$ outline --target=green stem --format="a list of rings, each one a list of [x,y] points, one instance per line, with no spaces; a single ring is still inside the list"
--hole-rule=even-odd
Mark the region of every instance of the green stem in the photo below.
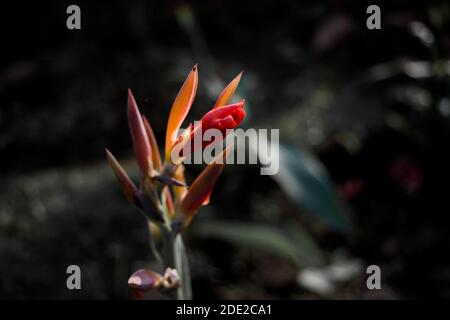
[[[164,268],[175,268],[175,263],[173,251],[174,242],[174,238],[171,232],[165,228],[163,227],[162,226],[161,231],[163,241],[162,254],[163,258]]]
[[[161,191],[161,200],[165,223],[160,223],[159,225],[163,242],[162,254],[162,258],[164,266],[164,269],[171,268],[176,270],[180,279],[180,285],[176,292],[176,298],[179,300],[188,300],[192,299],[191,276],[190,277],[189,264],[185,248],[180,234],[178,230],[174,230],[171,217],[170,216],[165,202],[163,197],[162,188]],[[171,168],[167,168],[168,171]]]
[[[180,234],[174,235],[172,231],[165,225],[161,225],[161,232],[163,240],[163,251],[162,253],[164,268],[172,268],[177,271],[180,278],[180,285],[176,292],[176,298],[179,300],[191,300],[192,298],[191,278],[188,259],[182,238]]]
[[[182,238],[180,234],[175,237],[174,248],[174,258],[176,266],[176,270],[178,271],[180,278],[180,286],[177,290],[177,296],[178,300],[191,300],[192,298],[191,276],[190,274],[189,263],[184,245]]]

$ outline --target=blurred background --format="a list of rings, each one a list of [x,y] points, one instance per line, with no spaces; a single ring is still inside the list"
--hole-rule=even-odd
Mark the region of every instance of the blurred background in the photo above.
[[[256,4],[226,1],[158,2],[142,1],[82,1],[17,2],[2,5],[0,16],[1,49],[0,79],[0,299],[133,299],[126,282],[130,274],[140,267],[151,264],[146,222],[135,208],[129,206],[106,161],[103,148],[108,147],[137,181],[137,174],[126,117],[126,90],[131,87],[142,112],[148,117],[161,145],[171,104],[193,64],[199,63],[199,88],[188,121],[197,119],[212,106],[222,87],[243,69],[243,75],[238,94],[246,99],[248,116],[242,128],[280,128],[280,174],[261,177],[258,165],[229,165],[223,172],[212,195],[211,204],[201,210],[184,236],[189,251],[195,298],[250,299],[389,299],[450,297],[450,250],[449,154],[446,147],[450,136],[450,7],[448,1],[376,1],[381,10],[381,30],[369,30],[366,26],[368,4],[349,0],[323,1],[260,1]],[[78,264],[82,271],[82,290],[66,290],[67,265]],[[72,3],[81,6],[81,30],[66,29],[66,7]],[[381,290],[366,289],[366,267],[374,264],[381,267]],[[187,167],[188,182],[202,170],[202,166]]]

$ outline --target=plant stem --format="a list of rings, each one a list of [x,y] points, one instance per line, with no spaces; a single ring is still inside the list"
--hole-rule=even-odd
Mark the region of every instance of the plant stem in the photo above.
[[[179,300],[191,300],[192,298],[191,277],[189,267],[189,263],[182,238],[180,234],[175,234],[165,225],[161,225],[161,232],[163,240],[163,250],[162,255],[163,257],[164,269],[169,267],[176,270],[180,278],[180,285],[176,292],[176,298]]]
[[[184,245],[182,238],[180,234],[175,237],[174,248],[174,258],[176,266],[176,270],[178,271],[180,278],[180,286],[177,291],[177,296],[178,300],[191,300],[192,298],[191,276],[190,272],[189,263]]]
[[[162,258],[164,269],[170,268],[176,270],[180,279],[180,284],[176,292],[176,299],[181,300],[191,300],[192,298],[191,278],[186,250],[180,233],[180,228],[173,224],[172,218],[170,215],[164,198],[162,189],[160,189],[161,195],[160,194],[161,199],[162,209],[165,223],[159,223],[158,225],[160,229],[163,242],[162,252]]]

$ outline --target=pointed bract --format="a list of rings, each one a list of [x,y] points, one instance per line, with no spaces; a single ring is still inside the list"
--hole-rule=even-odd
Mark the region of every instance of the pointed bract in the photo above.
[[[173,199],[169,189],[168,186],[166,186],[163,191],[164,193],[164,197],[165,205],[168,211],[170,217],[172,217],[174,215],[175,211]]]
[[[209,198],[213,188],[217,179],[221,173],[225,165],[225,159],[228,152],[231,146],[230,146],[217,157],[215,161],[208,165],[195,180],[189,188],[183,199],[181,200],[180,207],[181,212],[185,215],[186,218],[191,218],[197,211],[201,206],[209,203]],[[222,156],[222,161],[218,161],[216,160]]]
[[[151,149],[152,159],[153,165],[156,170],[161,171],[162,169],[162,163],[159,148],[157,142],[150,124],[145,116],[142,116],[143,121],[147,136],[148,136],[149,141]]]
[[[153,181],[157,181],[165,185],[174,186],[186,186],[185,183],[174,178],[166,175],[156,175],[152,177],[152,178]]]
[[[116,159],[111,153],[108,149],[105,149],[108,162],[110,165],[115,175],[120,183],[125,194],[127,198],[130,203],[134,203],[134,198],[138,190],[137,188],[125,171]]]
[[[142,118],[135,100],[132,93],[130,89],[128,91],[128,116],[129,126],[132,138],[137,162],[141,172],[145,176],[151,174],[152,168],[152,159],[151,148],[147,134],[144,125]]]
[[[216,103],[213,108],[215,108],[223,106],[227,104],[234,94],[238,86],[242,76],[243,72],[240,72],[224,89],[219,96],[219,97]]]
[[[167,127],[166,136],[165,151],[167,160],[170,156],[170,152],[172,146],[176,140],[177,131],[181,126],[193,103],[197,88],[198,82],[198,71],[197,65],[195,65],[188,76],[173,103],[169,117]]]

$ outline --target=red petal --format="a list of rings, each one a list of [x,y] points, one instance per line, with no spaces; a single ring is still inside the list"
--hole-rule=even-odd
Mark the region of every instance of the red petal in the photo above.
[[[201,120],[203,132],[211,128],[216,128],[222,130],[229,129],[233,129],[241,123],[245,117],[245,112],[244,108],[245,100],[241,100],[240,102],[233,104],[216,108],[212,110],[205,114]],[[222,124],[224,128],[219,128],[219,124],[221,120],[226,120],[226,122]],[[226,119],[230,117],[231,116],[234,121],[233,123]]]
[[[225,165],[225,161],[220,161],[223,163],[217,163],[217,159],[207,166],[195,180],[189,188],[186,194],[182,200],[180,205],[181,211],[188,219],[192,217],[197,211],[201,206],[208,203],[210,195],[217,179],[221,173]],[[221,156],[223,160],[224,160],[231,145],[217,157],[218,160]]]
[[[135,100],[130,89],[128,91],[128,114],[129,126],[132,137],[137,162],[141,171],[144,176],[151,174],[152,157],[151,152],[151,148],[147,134],[144,125],[142,118]]]

